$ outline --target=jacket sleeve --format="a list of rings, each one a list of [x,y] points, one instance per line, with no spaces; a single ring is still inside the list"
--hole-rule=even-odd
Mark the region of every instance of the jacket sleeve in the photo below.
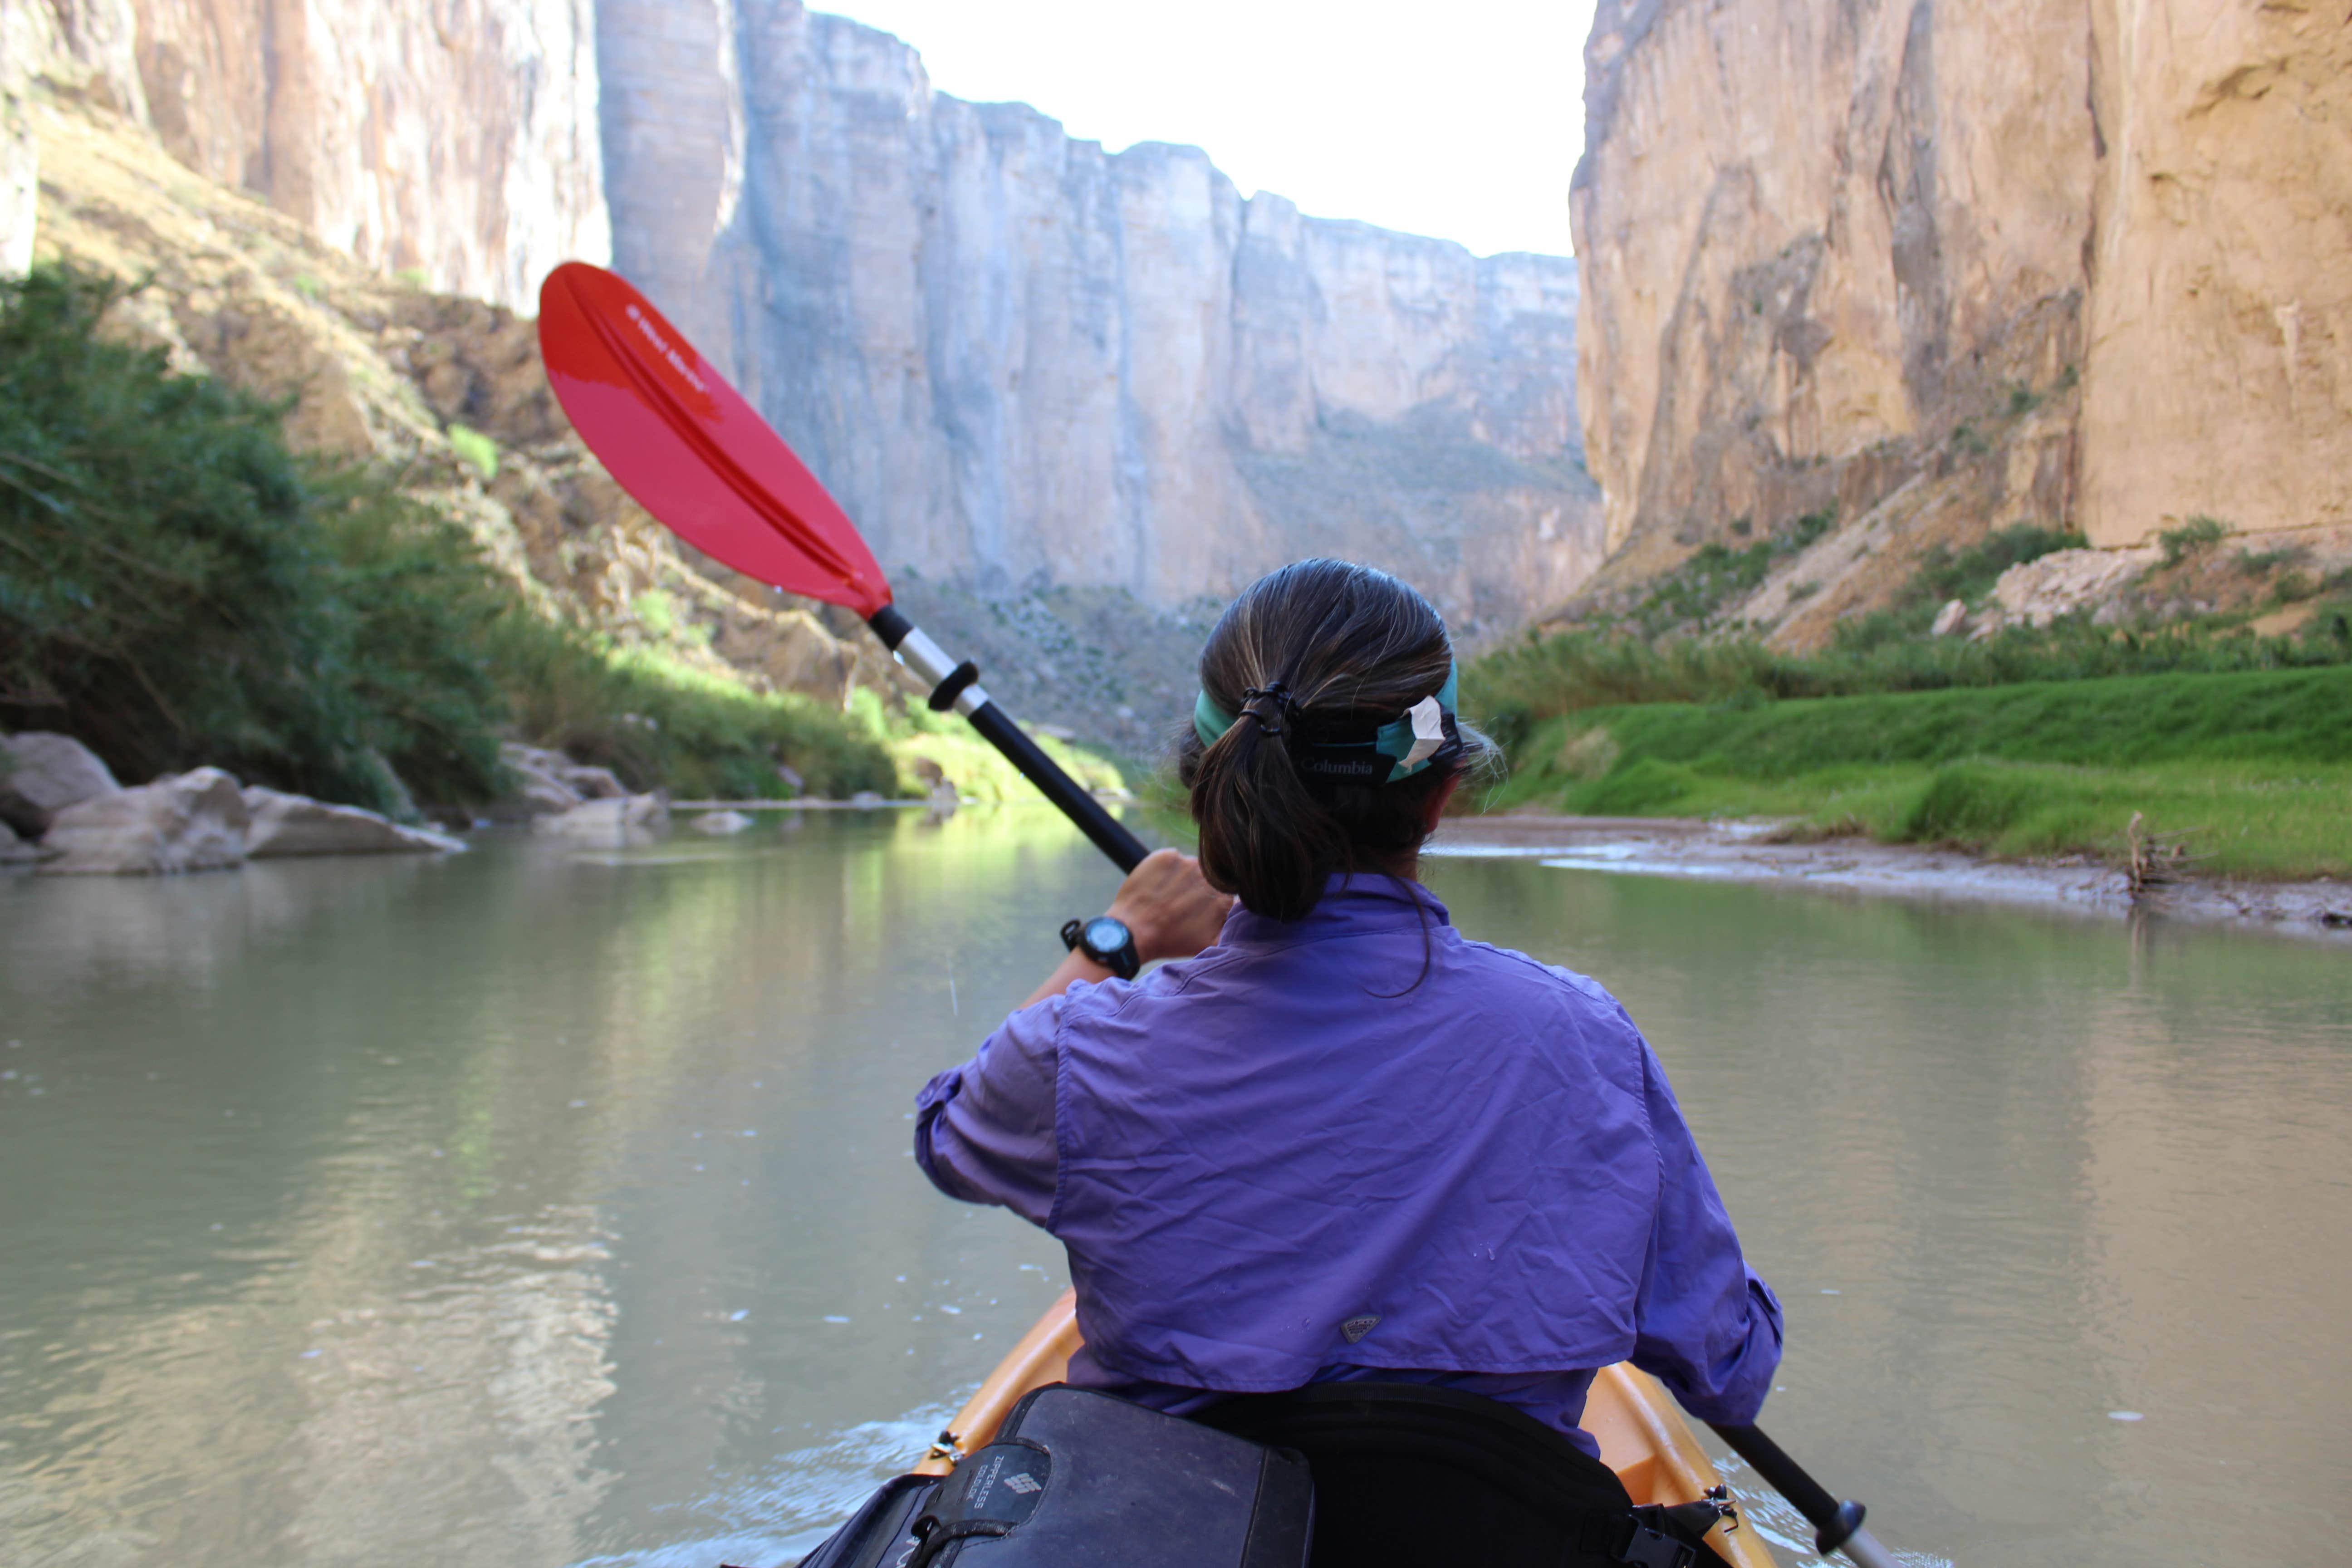
[[[1660,1187],[1654,1227],[1636,1306],[1635,1364],[1659,1377],[1688,1412],[1705,1421],[1741,1425],[1754,1420],[1768,1394],[1782,1348],[1782,1309],[1769,1287],[1746,1264],[1727,1215],[1654,1053],[1643,1043],[1644,1097],[1659,1165]]]
[[[1058,1177],[1055,1121],[1059,1020],[1066,998],[1056,994],[1013,1014],[982,1044],[973,1059],[932,1078],[917,1097],[914,1155],[924,1173],[939,1190],[961,1201],[1000,1205],[1043,1227],[1051,1211]]]

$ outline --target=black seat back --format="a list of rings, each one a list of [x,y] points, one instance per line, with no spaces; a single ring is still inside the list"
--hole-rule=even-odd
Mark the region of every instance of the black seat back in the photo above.
[[[1294,1449],[1307,1458],[1317,1500],[1312,1568],[1422,1568],[1455,1563],[1492,1568],[1612,1568],[1633,1505],[1617,1475],[1559,1433],[1516,1409],[1474,1394],[1419,1384],[1321,1383],[1286,1393],[1234,1396],[1197,1414],[1194,1419],[1266,1447]]]

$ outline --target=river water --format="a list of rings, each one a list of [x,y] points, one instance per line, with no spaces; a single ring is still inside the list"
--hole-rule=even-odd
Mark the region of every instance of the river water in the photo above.
[[[907,1155],[913,1090],[961,1055],[1055,962],[1060,921],[1102,906],[1112,874],[1046,813],[1003,811],[929,826],[901,813],[771,818],[740,839],[604,854],[507,840],[451,859],[280,862],[175,880],[0,880],[0,1559],[16,1568],[782,1563],[882,1477],[908,1459],[1065,1280],[1056,1247],[1013,1218],[936,1197]],[[1465,931],[1598,975],[1624,999],[1665,1060],[1754,1258],[1787,1302],[1790,1350],[1764,1424],[1917,1561],[2001,1567],[2334,1562],[2352,1500],[2345,1309],[2352,1283],[2352,973],[2340,951],[2250,934],[1601,874],[1517,859],[1444,858],[1427,876]]]

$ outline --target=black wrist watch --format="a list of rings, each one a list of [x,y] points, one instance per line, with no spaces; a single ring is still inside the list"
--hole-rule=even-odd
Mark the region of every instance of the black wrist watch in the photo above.
[[[1139,970],[1140,962],[1131,931],[1124,922],[1107,914],[1087,921],[1071,920],[1063,927],[1060,933],[1067,950],[1081,952],[1091,961],[1108,969],[1120,979],[1132,980]]]

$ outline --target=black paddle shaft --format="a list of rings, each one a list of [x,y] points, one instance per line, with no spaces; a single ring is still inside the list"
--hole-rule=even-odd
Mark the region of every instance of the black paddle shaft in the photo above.
[[[1710,1424],[1717,1435],[1806,1518],[1817,1529],[1816,1548],[1823,1556],[1841,1551],[1862,1568],[1895,1568],[1895,1559],[1863,1526],[1865,1510],[1860,1502],[1837,1500],[1769,1436],[1753,1426]]]
[[[977,684],[977,668],[968,662],[955,663],[893,605],[886,605],[867,619],[870,626],[906,665],[933,688],[929,703],[936,710],[957,710],[1125,873],[1131,870],[1150,853],[1146,847],[1036,744]]]

